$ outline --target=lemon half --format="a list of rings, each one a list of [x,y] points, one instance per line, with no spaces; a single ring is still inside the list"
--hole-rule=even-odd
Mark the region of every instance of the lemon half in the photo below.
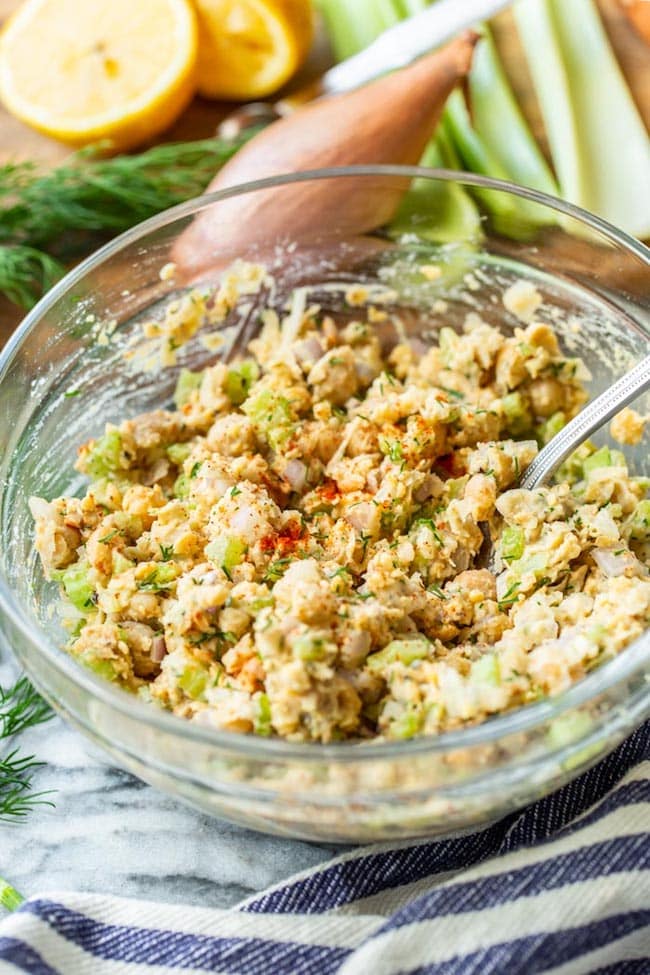
[[[310,0],[194,0],[199,22],[198,88],[201,94],[210,98],[240,100],[264,97],[278,90],[298,69],[308,53],[313,37],[313,20]]]
[[[27,0],[10,20],[0,37],[0,97],[11,112],[39,131],[75,146],[108,139],[115,150],[124,150],[149,139],[169,126],[189,102],[195,89],[198,32],[195,13],[189,0]]]

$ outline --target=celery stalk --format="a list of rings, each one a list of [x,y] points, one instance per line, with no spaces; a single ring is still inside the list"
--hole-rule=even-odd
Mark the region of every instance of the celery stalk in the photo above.
[[[412,16],[426,9],[430,4],[430,0],[402,0],[402,6],[406,17]]]
[[[443,118],[443,124],[448,137],[456,148],[465,166],[468,170],[495,178],[508,180],[509,175],[498,159],[473,128],[463,93],[459,90],[452,92],[447,102]],[[492,215],[494,226],[497,231],[507,233],[513,236],[519,236],[514,231],[520,221],[521,203],[511,196],[494,190],[476,189],[474,193],[488,209]]]
[[[479,138],[488,146],[511,180],[523,185],[553,195],[558,195],[558,186],[520,110],[500,60],[489,28],[484,25],[481,30],[482,38],[475,51],[469,81],[469,87],[473,125]]]
[[[320,7],[334,54],[337,60],[343,60],[357,53],[367,46],[386,29],[401,19],[400,14],[390,0],[320,0]]]
[[[515,16],[542,111],[563,197],[597,213],[631,233],[641,236],[650,236],[650,141],[611,48],[593,0],[521,0],[515,7]]]
[[[452,243],[460,240],[473,241],[481,238],[481,219],[477,209],[470,197],[460,185],[437,182],[427,179],[415,179],[412,184],[390,226],[391,236],[414,232],[421,238],[438,243]],[[459,168],[457,157],[443,129],[438,132],[436,139],[429,144],[421,161],[421,165],[436,168]]]

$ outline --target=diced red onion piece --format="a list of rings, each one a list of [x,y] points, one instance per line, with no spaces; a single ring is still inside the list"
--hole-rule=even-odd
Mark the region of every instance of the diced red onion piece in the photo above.
[[[348,522],[357,530],[361,531],[368,530],[376,517],[375,507],[371,503],[363,502],[352,507],[347,511],[345,516]]]
[[[284,471],[284,476],[290,485],[293,491],[300,492],[304,487],[307,475],[307,467],[303,462],[297,459],[291,459],[288,463]]]
[[[416,355],[421,356],[425,355],[429,350],[431,346],[426,344],[423,340],[417,337],[409,339],[409,344],[411,349]]]
[[[157,481],[161,480],[168,474],[170,467],[169,461],[165,458],[159,458],[151,467],[143,478],[143,483],[148,486],[155,484]]]
[[[220,573],[215,570],[212,570],[201,576],[200,584],[214,585],[220,581],[221,577]]]
[[[612,550],[598,548],[594,548],[591,554],[597,565],[604,575],[611,578],[626,574],[626,570],[633,570],[637,575],[642,568],[637,558],[630,552],[624,552],[616,555]]]
[[[377,370],[370,364],[362,360],[357,360],[355,363],[355,370],[359,379],[364,383],[371,383],[375,378],[377,374]]]
[[[420,486],[413,492],[413,497],[416,502],[421,503],[433,497],[437,497],[441,493],[443,486],[442,480],[435,475],[429,473],[425,478]]]
[[[368,474],[366,478],[366,483],[368,488],[371,492],[375,493],[379,490],[380,484],[380,480],[379,473],[376,469],[372,469]]]
[[[469,567],[471,563],[471,554],[468,549],[459,546],[454,553],[452,557],[452,561],[455,568],[458,573],[466,571]]]
[[[216,497],[224,497],[227,492],[235,485],[236,481],[224,477],[218,474],[211,473],[203,477],[199,474],[196,480],[196,489],[199,494],[203,490]]]
[[[253,539],[256,535],[260,521],[260,517],[257,511],[251,506],[245,505],[238,509],[231,519],[231,527],[234,534],[241,536],[247,540]]]
[[[361,663],[367,654],[371,643],[370,633],[367,631],[356,631],[350,637],[345,648],[347,661],[349,665],[356,666]]]
[[[152,645],[151,658],[155,663],[160,663],[168,653],[165,638],[165,637],[161,635],[158,635],[153,638]]]
[[[293,349],[295,356],[299,363],[314,363],[324,355],[324,350],[318,339],[313,336],[297,344]]]

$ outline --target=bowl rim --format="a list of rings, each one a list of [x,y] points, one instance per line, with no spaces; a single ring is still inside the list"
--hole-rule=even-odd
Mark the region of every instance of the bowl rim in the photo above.
[[[324,761],[340,764],[406,757],[424,753],[439,754],[486,745],[502,738],[534,729],[574,708],[580,707],[650,663],[650,629],[622,652],[556,696],[497,715],[481,723],[435,736],[423,736],[403,741],[319,743],[297,743],[205,727],[155,708],[88,671],[49,639],[45,631],[27,618],[4,578],[0,574],[0,609],[29,643],[34,644],[50,663],[77,687],[125,717],[196,742],[257,759]],[[481,175],[427,166],[373,165],[331,167],[262,178],[198,196],[144,220],[98,249],[62,278],[27,315],[0,352],[0,385],[19,347],[48,311],[89,272],[140,238],[228,198],[252,192],[318,179],[381,176],[431,179],[504,192],[546,206],[589,227],[634,256],[650,268],[650,248],[607,221],[575,205],[545,193]],[[645,691],[650,702],[650,683]]]

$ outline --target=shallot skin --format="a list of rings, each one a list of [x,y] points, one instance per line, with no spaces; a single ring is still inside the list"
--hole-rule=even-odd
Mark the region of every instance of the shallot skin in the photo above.
[[[274,122],[256,136],[223,167],[207,189],[215,192],[254,180],[322,168],[364,164],[417,164],[434,131],[450,92],[466,77],[479,36],[469,30],[441,49],[422,58],[408,66],[349,93],[321,98]],[[303,244],[335,238],[355,239],[391,220],[408,185],[408,180],[382,179],[370,188],[368,180],[351,177],[347,179],[303,181],[293,185],[243,194],[218,202],[201,213],[176,242],[172,257],[180,272],[189,278],[238,257],[250,256],[252,246],[259,251],[254,259],[264,259],[279,244],[296,240]]]

